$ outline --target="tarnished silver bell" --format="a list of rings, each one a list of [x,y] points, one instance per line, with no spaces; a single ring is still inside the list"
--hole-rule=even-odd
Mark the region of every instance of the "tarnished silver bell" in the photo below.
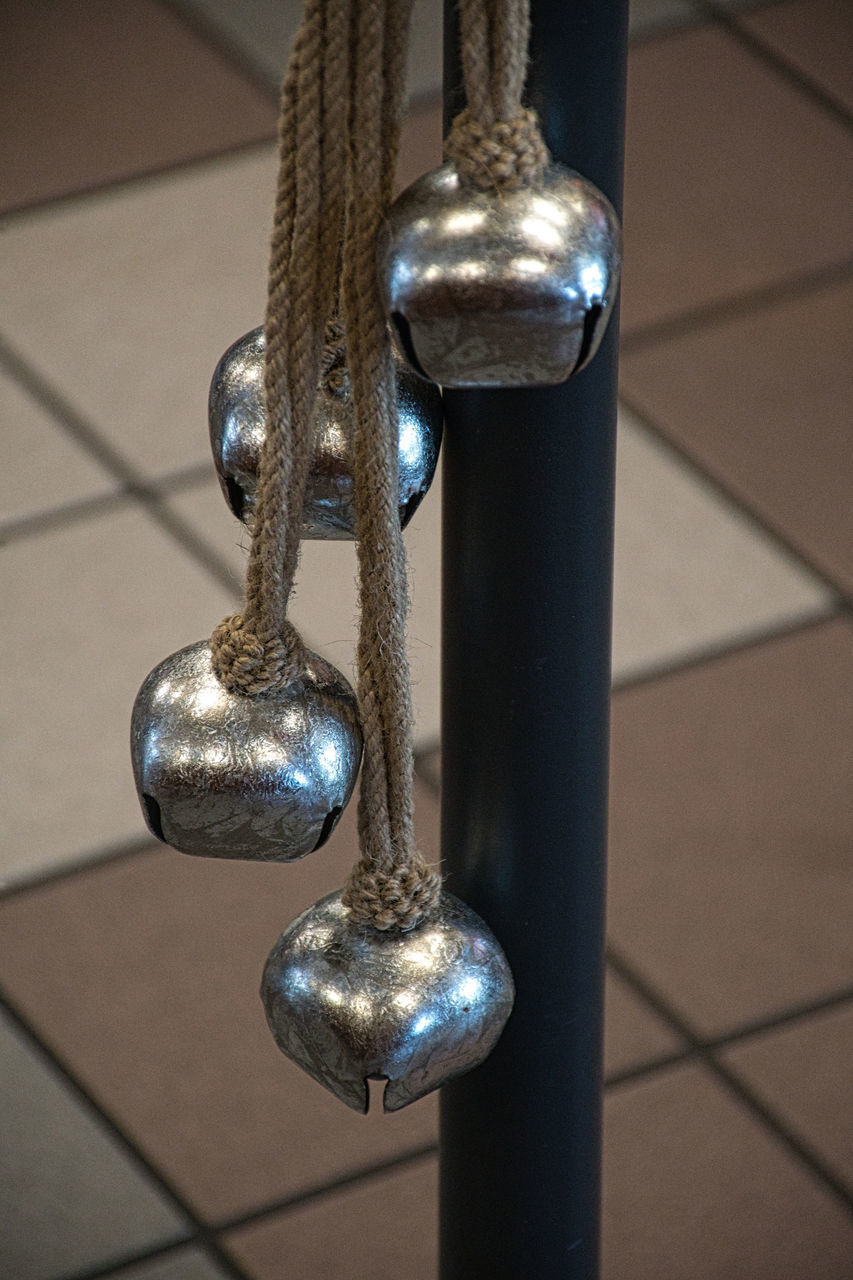
[[[283,1052],[355,1111],[368,1112],[370,1079],[387,1079],[383,1101],[384,1111],[396,1111],[484,1061],[503,1030],[514,1002],[514,986],[509,967],[497,940],[479,916],[445,890],[430,918],[409,931],[379,931],[353,922],[337,891],[310,907],[287,928],[271,952],[262,977],[261,994],[272,1035]]]
[[[215,465],[222,490],[235,516],[250,524],[253,512],[265,429],[264,406],[264,331],[260,327],[241,338],[226,351],[214,372],[209,395],[209,429]],[[317,398],[314,454],[306,493],[302,537],[323,539],[352,539],[355,535],[354,480],[354,413],[347,377],[334,389],[323,383]],[[440,391],[413,374],[406,360],[395,349],[394,362],[399,429],[398,484],[401,526],[405,528],[427,491],[434,475],[441,441],[443,417]]]
[[[354,692],[341,674],[317,655],[308,653],[303,675],[280,691],[252,697],[228,692],[213,672],[209,644],[205,640],[173,654],[152,671],[139,690],[132,714],[131,749],[137,790],[148,827],[161,840],[187,854],[269,861],[292,861],[320,847],[331,834],[353,790],[361,760],[362,738]]]
[[[417,371],[446,387],[547,385],[561,383],[591,360],[600,343],[617,293],[620,265],[620,230],[615,211],[601,192],[579,174],[557,163],[546,166],[542,188],[522,187],[495,195],[464,182],[450,163],[420,178],[396,199],[383,222],[377,247],[379,279],[385,306],[404,350]]]

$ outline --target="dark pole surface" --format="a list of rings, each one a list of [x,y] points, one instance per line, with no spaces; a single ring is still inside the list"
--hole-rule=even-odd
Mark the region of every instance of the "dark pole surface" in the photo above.
[[[442,1089],[440,1152],[441,1280],[593,1280],[599,1273],[602,1012],[617,344],[616,315],[600,351],[584,372],[557,388],[449,392],[443,450],[443,727],[442,846],[448,887],[483,915],[506,950],[517,984],[517,1005],[500,1043],[484,1066]],[[627,2],[623,0],[534,0],[528,99],[538,109],[551,153],[595,183],[621,208]],[[461,103],[453,0],[446,3],[446,123]]]

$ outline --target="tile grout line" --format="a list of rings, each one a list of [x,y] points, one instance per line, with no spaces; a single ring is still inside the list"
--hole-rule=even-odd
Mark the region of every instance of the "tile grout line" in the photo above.
[[[830,601],[824,608],[770,625],[762,629],[743,633],[733,639],[660,663],[614,679],[612,686],[613,697],[722,662],[731,657],[747,654],[823,627],[831,622],[848,619],[853,610],[842,601]]]
[[[767,1018],[751,1021],[722,1034],[703,1041],[701,1049],[691,1045],[660,1055],[613,1073],[605,1078],[605,1089],[616,1088],[653,1075],[672,1066],[700,1059],[705,1050],[723,1050],[809,1020],[822,1013],[844,1008],[848,1004],[853,1005],[853,988],[845,988],[811,1002],[807,1002],[782,1010]],[[608,945],[608,963],[610,963],[610,949]],[[634,990],[635,997],[640,993]],[[618,972],[614,963],[614,972]]]
[[[166,1258],[184,1249],[204,1246],[191,1236],[164,1242],[160,1245],[120,1256],[108,1262],[93,1265],[85,1269],[50,1277],[49,1280],[107,1280],[141,1264]]]
[[[690,0],[698,12],[721,28],[746,50],[807,97],[849,132],[853,130],[853,113],[817,80],[773,48],[746,26],[738,14],[719,5],[712,0]]]
[[[105,1108],[101,1106],[73,1070],[57,1052],[53,1050],[6,992],[0,987],[0,1009],[6,1013],[18,1032],[49,1068],[54,1072],[89,1116],[101,1126],[123,1152],[147,1177],[151,1184],[193,1230],[180,1243],[202,1245],[223,1269],[230,1280],[254,1280],[230,1256],[217,1240],[213,1231],[195,1212],[166,1174],[149,1159]]]
[[[719,1059],[715,1043],[704,1038],[670,1004],[612,945],[608,949],[608,962],[623,981],[652,1008],[656,1015],[689,1044],[694,1059],[705,1067],[787,1150],[820,1183],[849,1211],[853,1210],[853,1192],[810,1145],[797,1136],[779,1113],[770,1106],[731,1068]]]
[[[754,509],[750,501],[736,493],[685,446],[671,437],[648,411],[642,408],[631,395],[620,392],[620,401],[650,432],[658,443],[662,445],[674,460],[690,469],[718,498],[744,518],[774,544],[777,552],[784,552],[800,569],[808,572],[830,596],[835,606],[847,611],[853,609],[853,599],[840,583],[836,583],[820,565],[816,563],[808,553],[794,543],[783,529]]]
[[[56,423],[121,483],[127,494],[146,510],[148,515],[215,579],[217,583],[233,596],[237,596],[237,586],[225,561],[216,553],[179,517],[168,508],[162,496],[84,416],[76,411],[69,401],[30,365],[0,335],[0,366],[23,387],[34,400],[51,415]]]
[[[407,1151],[385,1161],[344,1174],[327,1183],[319,1184],[294,1195],[270,1202],[253,1210],[216,1222],[214,1228],[218,1235],[254,1225],[278,1214],[294,1211],[304,1206],[355,1186],[362,1186],[374,1180],[379,1180],[392,1173],[418,1164],[437,1154],[439,1142],[435,1141]]]
[[[265,71],[252,56],[206,15],[204,6],[173,0],[159,0],[160,5],[164,8],[227,66],[277,107],[280,96],[279,86],[271,84]],[[281,52],[281,69],[284,74],[291,44],[296,33],[295,27]]]
[[[74,500],[0,523],[0,547],[71,526],[79,522],[109,514],[139,500],[138,492],[124,483],[119,489]],[[148,486],[152,493],[162,500],[212,481],[215,471],[211,463],[201,462],[188,464],[151,481]],[[64,423],[53,419],[61,430],[65,429]]]
[[[634,49],[641,49],[698,28],[707,23],[707,19],[695,9],[691,0],[685,0],[690,7],[691,12],[659,20],[659,24],[653,20],[649,26],[642,26],[632,34],[629,28],[628,47],[629,56]]]
[[[71,191],[0,210],[0,224],[25,221],[32,216],[49,215],[53,210],[98,200],[142,188],[147,184],[174,178],[186,173],[190,174],[252,153],[265,151],[275,147],[275,130],[266,135],[262,135],[215,150],[205,152],[99,183],[95,182]]]
[[[68,502],[55,507],[10,520],[0,526],[0,546],[4,547],[81,523],[121,510],[137,501],[136,496],[127,486],[109,493]]]
[[[13,880],[7,884],[0,883],[0,905],[16,898],[74,878],[79,875],[137,857],[143,854],[156,852],[160,847],[151,834],[147,833],[79,855],[60,864],[43,867],[37,872],[27,877]]]
[[[853,258],[845,258],[824,266],[812,269],[805,273],[780,278],[740,294],[730,295],[677,313],[644,323],[632,329],[622,329],[620,336],[620,355],[629,356],[664,342],[683,337],[751,314],[847,282],[853,273]]]

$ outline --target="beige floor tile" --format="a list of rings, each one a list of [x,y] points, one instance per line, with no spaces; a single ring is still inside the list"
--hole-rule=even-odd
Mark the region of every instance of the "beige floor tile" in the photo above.
[[[621,373],[623,391],[641,411],[732,493],[785,537],[842,588],[853,589],[853,503],[849,500],[853,466],[853,433],[850,429],[853,376],[849,352],[853,305],[853,284],[847,279],[752,312],[624,356]]]
[[[440,586],[439,582],[441,487],[440,468],[431,490],[415,514],[405,534],[411,581],[411,606],[409,626],[409,643],[416,744],[430,744],[438,738],[440,698]],[[358,616],[355,545],[350,542],[305,540],[290,614],[310,645],[339,668],[355,683],[353,660]],[[229,511],[213,478],[170,499],[169,505],[202,537],[219,552],[233,570],[236,581],[243,582],[249,537]]]
[[[853,45],[853,10],[847,0],[789,0],[788,3],[775,4],[743,17],[743,24],[764,43],[818,83],[824,90],[853,112],[853,72],[851,66],[850,50]]]
[[[609,931],[622,953],[703,1034],[712,1035],[840,989],[853,972],[853,886],[850,875],[853,702],[843,697],[853,658],[853,627],[840,621],[821,625],[617,695],[613,706]]]
[[[226,1274],[221,1268],[198,1251],[193,1249],[180,1249],[162,1258],[130,1267],[124,1267],[104,1280],[226,1280]]]
[[[631,0],[629,11],[629,34],[632,38],[656,35],[679,26],[696,23],[699,19],[697,12],[691,5],[683,0]]]
[[[442,163],[442,102],[439,94],[414,104],[403,122],[396,177],[397,189],[402,190],[425,172],[437,167]]]
[[[612,1092],[605,1106],[604,1225],[604,1280],[785,1280],[819,1277],[823,1280],[846,1280],[853,1251],[853,1226],[845,1212],[760,1124],[698,1067],[682,1067]]]
[[[728,1064],[776,1111],[807,1145],[820,1154],[853,1191],[853,1110],[851,1092],[853,1077],[853,1007],[847,1006],[817,1014],[732,1048],[724,1056]]]
[[[617,680],[827,611],[831,598],[828,592],[732,505],[650,434],[635,414],[621,410],[617,470],[613,665]]]
[[[276,113],[275,100],[248,81],[164,5],[145,0],[121,8],[107,0],[77,0],[72,4],[49,2],[6,6],[3,18],[3,101],[8,125],[0,136],[0,172],[4,173],[0,206],[7,208],[55,198],[263,138],[275,137]]]
[[[89,870],[16,896],[4,904],[0,982],[111,1114],[204,1216],[220,1222],[433,1141],[437,1115],[435,1094],[394,1115],[357,1115],[281,1055],[268,1032],[258,994],[262,965],[283,927],[312,901],[342,884],[356,855],[354,802],[324,850],[292,866],[191,858],[164,848]],[[421,788],[416,796],[419,840],[428,857],[437,857],[437,802]]]
[[[272,215],[275,169],[274,148],[265,145],[248,154],[7,221],[4,230],[4,252],[0,260],[0,328],[12,345],[146,475],[157,475],[205,457],[207,393],[214,366],[228,345],[259,322],[263,313],[267,251]]]
[[[0,425],[6,462],[0,474],[0,527],[7,522],[42,513],[78,500],[110,492],[118,486],[111,475],[78,446],[48,414],[6,373],[0,371]]]
[[[437,1275],[437,1164],[434,1158],[417,1165],[322,1198],[225,1236],[223,1243],[257,1280],[280,1280],[283,1262],[287,1273],[302,1280],[326,1280],[344,1276],[349,1280],[430,1280]]]
[[[614,1076],[630,1068],[677,1051],[684,1047],[683,1043],[630,989],[621,979],[608,969],[605,986],[605,1077]]]
[[[841,126],[719,29],[706,27],[643,44],[633,52],[629,67],[624,223],[623,326],[625,332],[849,257],[853,235],[853,142]]]
[[[0,1215],[0,1274],[12,1280],[44,1280],[118,1260],[124,1253],[169,1242],[186,1234],[189,1227],[134,1164],[20,1036],[4,1017],[0,1021],[0,1072],[4,1084],[0,1096],[0,1183],[3,1187],[3,1211]]]
[[[129,722],[134,697],[147,672],[167,654],[207,634],[233,603],[228,596],[143,514],[128,510],[13,543],[4,549],[0,560],[4,605],[1,626],[5,652],[16,660],[4,663],[2,697],[4,728],[0,748],[4,825],[2,876],[9,881],[24,878],[120,841],[143,835],[144,828],[135,795],[129,760]]]

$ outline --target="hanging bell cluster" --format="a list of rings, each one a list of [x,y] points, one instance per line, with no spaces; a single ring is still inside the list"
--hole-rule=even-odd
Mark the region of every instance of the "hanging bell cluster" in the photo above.
[[[226,351],[214,372],[209,395],[209,430],[215,468],[225,499],[236,517],[251,526],[266,426],[263,385],[265,341],[262,326],[243,336]],[[309,539],[351,539],[355,537],[354,419],[350,382],[344,362],[320,383],[315,411],[314,452],[305,500],[302,536]],[[416,376],[398,349],[393,350],[398,431],[398,496],[401,527],[405,529],[432,483],[440,448],[443,416],[440,390]]]
[[[187,854],[278,861],[298,859],[326,842],[352,793],[365,747],[365,781],[382,800],[360,817],[380,825],[362,836],[362,858],[346,889],[324,897],[286,928],[268,958],[260,990],[271,1031],[283,1052],[350,1107],[366,1112],[370,1079],[385,1079],[384,1109],[395,1111],[484,1060],[502,1032],[515,1000],[512,976],[499,944],[479,916],[444,889],[410,844],[410,769],[398,743],[410,732],[407,683],[387,678],[387,636],[404,634],[405,592],[391,478],[395,474],[400,528],[408,522],[433,478],[441,437],[442,405],[439,388],[556,385],[581,370],[596,353],[614,306],[620,267],[620,227],[609,201],[587,179],[549,159],[533,116],[520,107],[527,37],[526,0],[506,0],[501,13],[518,18],[516,60],[492,57],[492,108],[471,67],[489,65],[489,57],[469,62],[465,91],[492,128],[497,103],[510,104],[487,143],[521,125],[532,139],[533,177],[482,181],[461,150],[389,204],[394,147],[363,116],[359,85],[386,76],[383,119],[393,119],[403,104],[402,83],[384,66],[377,32],[397,30],[389,48],[404,48],[409,6],[401,0],[382,0],[378,7],[353,5],[351,64],[329,61],[329,39],[312,42],[310,22],[294,47],[282,112],[282,171],[276,217],[283,257],[270,269],[271,298],[305,245],[313,253],[329,229],[341,241],[342,282],[309,315],[311,325],[328,323],[338,305],[356,354],[336,348],[322,370],[312,413],[301,416],[301,464],[311,452],[306,486],[287,496],[287,578],[280,612],[290,591],[298,538],[356,538],[358,509],[360,561],[374,548],[375,558],[362,573],[363,639],[368,598],[379,617],[377,581],[387,582],[394,626],[374,631],[382,643],[360,655],[362,708],[344,676],[316,655],[298,647],[289,679],[251,687],[226,680],[207,641],[188,647],[159,664],[142,685],[132,715],[132,755],[137,791],[151,833]],[[265,375],[281,368],[258,328],[231,346],[217,365],[209,395],[210,438],[217,475],[231,511],[253,531],[249,583],[265,582],[260,549],[272,525],[268,506],[256,521],[256,504],[280,492],[272,458],[281,443],[286,416],[266,411]],[[341,128],[347,128],[346,197],[317,229],[296,218],[300,177],[300,87],[311,81],[329,103],[318,153],[332,165]],[[483,0],[460,0],[463,30],[482,38],[494,16]],[[299,344],[302,317],[284,307],[287,330],[270,302],[267,333]],[[350,75],[341,85],[346,125],[331,125],[335,75]],[[270,622],[251,635],[264,663]],[[393,396],[385,346],[393,332]],[[377,485],[364,483],[377,459],[383,459]],[[460,134],[482,122],[462,112]],[[382,432],[366,432],[376,404]],[[340,191],[340,179],[325,177],[324,193]],[[311,393],[312,371],[299,386]],[[404,642],[397,665],[406,671]]]

